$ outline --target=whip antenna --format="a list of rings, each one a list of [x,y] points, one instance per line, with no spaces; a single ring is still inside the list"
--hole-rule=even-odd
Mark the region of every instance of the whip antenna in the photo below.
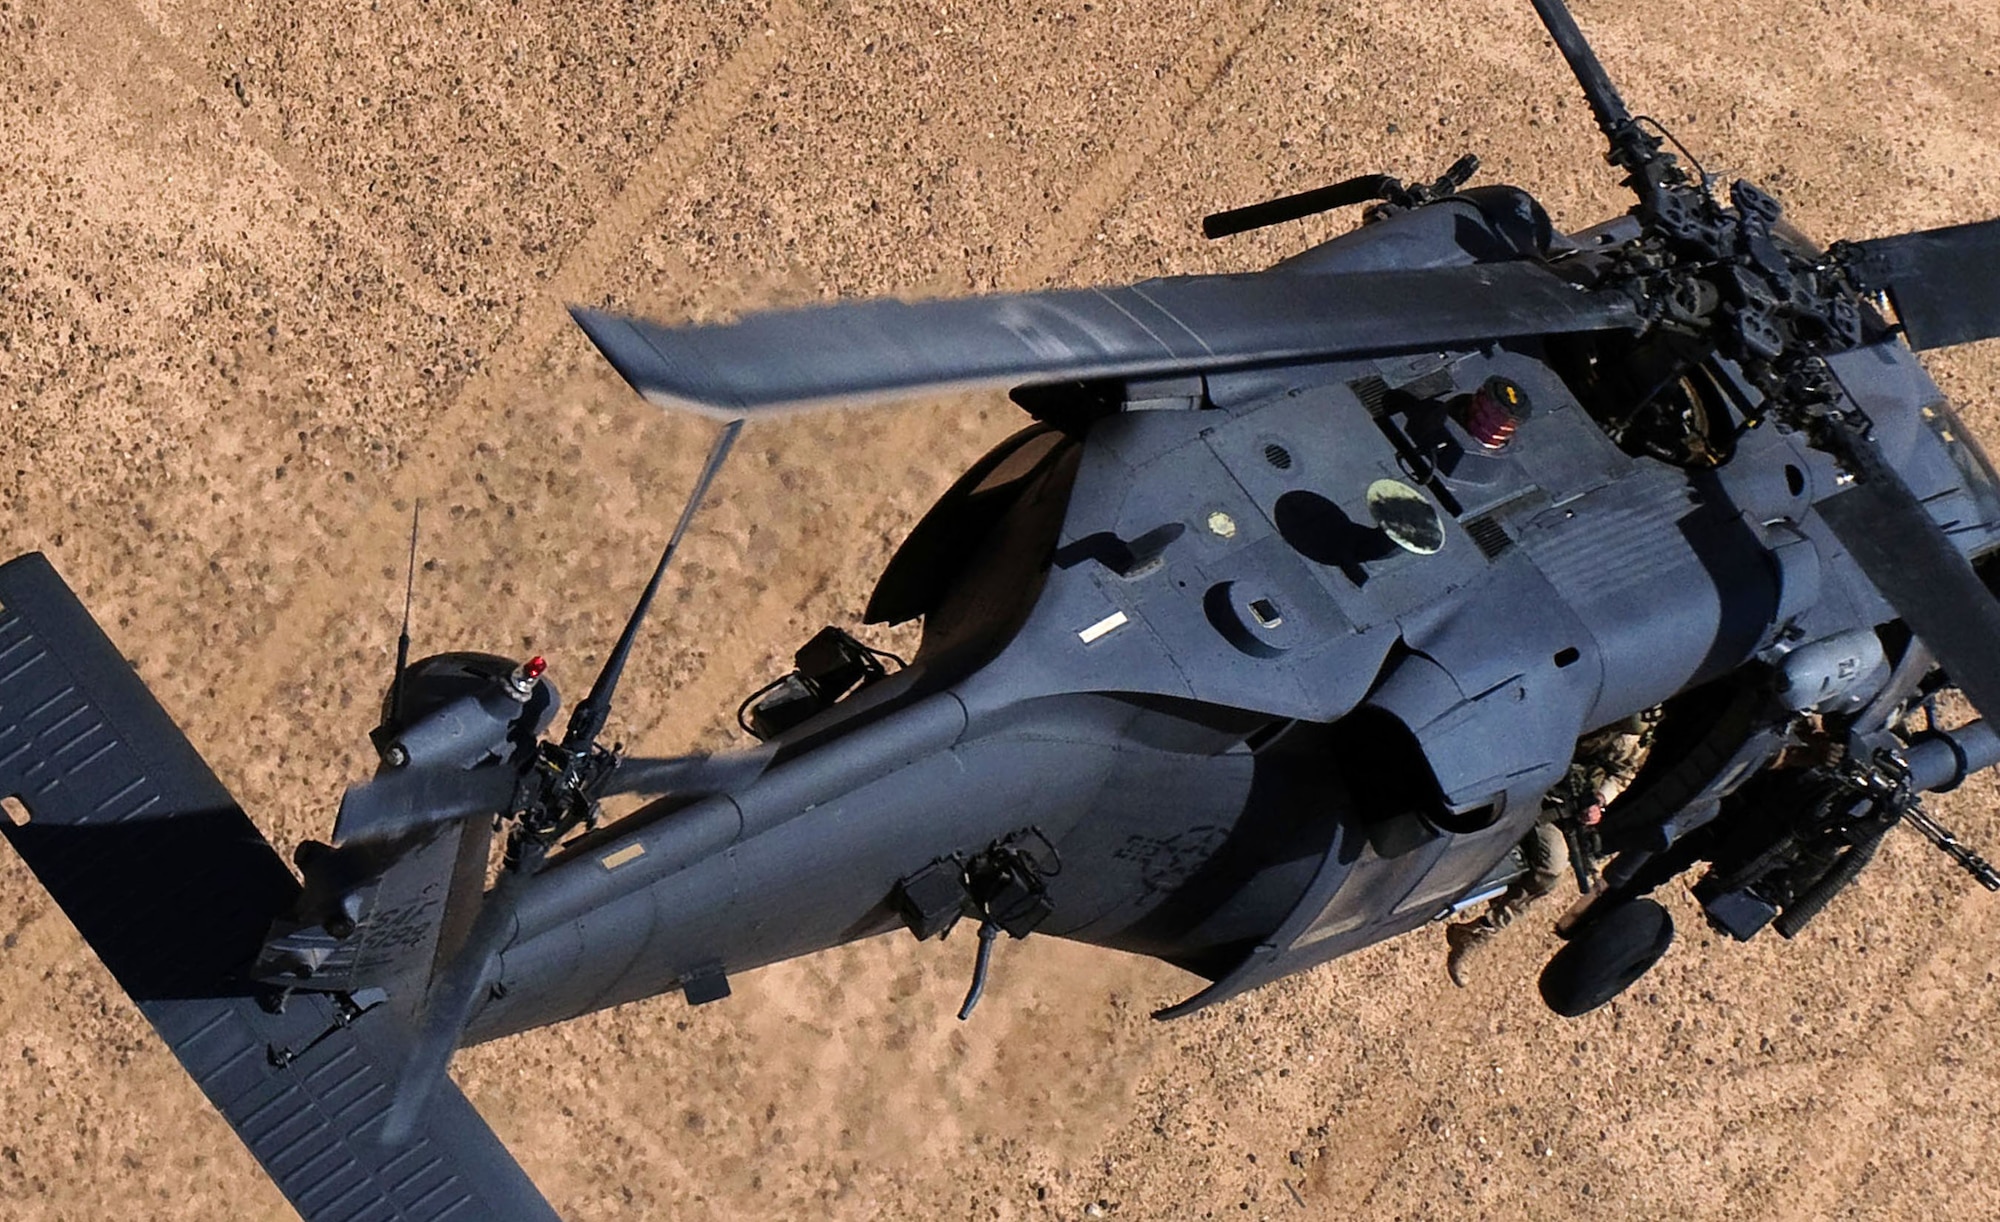
[[[406,595],[397,647],[397,654],[390,692],[390,722],[400,726],[402,722],[404,681],[407,668],[411,641],[410,633],[421,507],[421,499],[417,498],[413,505],[407,568]]]

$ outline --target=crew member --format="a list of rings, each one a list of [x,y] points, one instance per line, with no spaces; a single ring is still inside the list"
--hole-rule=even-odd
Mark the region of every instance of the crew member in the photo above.
[[[1573,761],[1563,780],[1545,795],[1538,820],[1520,843],[1526,873],[1490,904],[1483,916],[1446,925],[1447,971],[1454,985],[1465,986],[1465,964],[1483,952],[1495,935],[1528,910],[1537,900],[1553,891],[1569,868],[1569,854],[1561,823],[1570,819],[1587,828],[1597,825],[1606,807],[1629,785],[1643,763],[1650,744],[1650,724],[1645,715],[1639,713],[1585,735],[1578,742]]]

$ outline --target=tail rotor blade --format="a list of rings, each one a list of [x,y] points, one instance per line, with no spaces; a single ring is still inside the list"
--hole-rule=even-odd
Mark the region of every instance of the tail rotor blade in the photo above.
[[[410,1050],[380,1135],[386,1144],[395,1145],[407,1140],[435,1091],[444,1080],[460,1038],[475,1009],[491,961],[514,934],[517,899],[542,855],[538,846],[529,849],[514,869],[505,871],[484,902],[465,941],[433,985],[417,1037]]]
[[[361,839],[389,839],[446,821],[478,815],[501,815],[512,807],[520,774],[516,768],[498,764],[470,770],[446,767],[410,767],[388,771],[367,782],[349,787],[343,797],[335,828],[335,840],[343,842]]]
[[[589,748],[603,728],[615,690],[640,627],[689,526],[728,455],[743,425],[741,418],[727,423],[714,443],[693,490],[648,583],[590,691],[573,711],[564,742],[565,748],[574,751]]]
[[[515,768],[496,765],[472,770],[445,768],[406,769],[387,772],[365,783],[352,786],[344,794],[335,830],[335,841],[389,840],[454,819],[505,814],[513,806],[520,774]],[[773,749],[763,747],[718,755],[699,753],[680,756],[624,758],[595,792],[601,795],[727,792],[757,778],[769,764]]]
[[[1562,0],[1531,0],[1533,6],[1582,88],[1600,128],[1616,148],[1634,121],[1617,89]]]

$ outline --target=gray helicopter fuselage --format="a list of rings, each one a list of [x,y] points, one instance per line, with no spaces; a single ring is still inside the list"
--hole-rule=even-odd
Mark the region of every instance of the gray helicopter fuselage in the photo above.
[[[900,928],[926,939],[976,925],[969,1017],[1001,936],[1053,935],[1159,958],[1209,982],[1159,1016],[1181,1015],[1500,895],[1528,873],[1523,834],[1563,836],[1587,901],[1567,911],[1537,991],[1556,1014],[1583,1016],[1623,993],[1668,951],[1674,919],[1650,894],[1684,876],[1709,928],[1736,940],[1797,934],[1862,874],[1892,828],[1908,825],[1995,893],[2000,872],[1922,806],[2000,755],[2000,488],[1913,352],[2000,337],[2000,218],[1813,247],[1754,182],[1721,183],[1664,150],[1674,137],[1628,109],[1561,0],[1532,0],[1637,201],[1628,215],[1568,236],[1519,188],[1472,187],[1470,154],[1428,184],[1375,173],[1205,216],[1211,238],[1365,204],[1362,227],[1260,272],[928,301],[852,300],[671,325],[578,304],[570,315],[611,367],[650,402],[721,425],[644,590],[558,738],[545,660],[458,652],[409,661],[408,612],[374,745],[382,767],[343,793],[331,843],[301,843],[287,867],[44,555],[0,566],[0,831],[303,1218],[552,1220],[556,1216],[447,1075],[454,1049],[676,989],[695,1005],[728,995],[731,975]],[[623,672],[667,571],[741,432],[775,413],[950,390],[1006,389],[1034,422],[967,470],[909,533],[877,582],[864,621],[923,626],[908,665],[828,627],[738,710],[758,746],[723,754],[632,758],[602,744]],[[1614,797],[1582,735],[1636,733],[1643,762]],[[1932,701],[1955,687],[1984,720],[1948,727]],[[667,795],[601,827],[602,802],[625,794]]]
[[[1540,340],[1121,385],[1119,409],[1079,429],[1032,428],[1003,446],[981,478],[948,495],[918,591],[898,590],[895,565],[877,596],[895,619],[926,615],[926,645],[912,665],[776,739],[763,774],[727,793],[660,802],[570,848],[530,883],[468,1039],[488,1039],[676,988],[703,1000],[730,974],[899,927],[894,888],[929,864],[1033,829],[1060,854],[1041,932],[1156,955],[1215,981],[1178,1013],[1432,921],[1505,876],[1508,855],[1568,767],[1579,735],[1753,663],[1821,685],[1809,710],[1865,700],[1889,677],[1872,629],[1896,618],[1814,512],[1844,485],[1836,462],[1795,435],[1732,418],[1727,462],[1674,464],[1615,445]],[[1995,543],[1991,473],[1909,351],[1893,340],[1828,361],[1874,423],[1884,451],[1962,552],[1974,556]],[[1483,206],[1455,200],[1389,217],[1278,266],[1273,277],[1524,257],[1581,258],[1623,239],[1624,221],[1578,236],[1521,237],[1525,208],[1490,195]],[[1496,377],[1521,388],[1532,407],[1504,447],[1482,446],[1446,408]],[[1437,546],[1399,547],[1381,530],[1369,493],[1390,480],[1433,505]],[[984,495],[991,510],[954,529],[949,508]],[[1717,389],[1744,402],[1755,396],[1716,358]]]

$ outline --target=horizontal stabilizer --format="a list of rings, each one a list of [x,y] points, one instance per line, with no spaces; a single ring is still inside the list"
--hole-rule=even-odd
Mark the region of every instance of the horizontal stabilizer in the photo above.
[[[310,1222],[443,1219],[554,1222],[556,1216],[484,1122],[455,1087],[436,1092],[415,1138],[385,1146],[377,1137],[410,1039],[384,1007],[324,994],[294,994],[280,1014],[265,1008],[242,977],[274,916],[290,907],[299,887],[289,871],[44,558],[33,554],[0,566],[0,796],[19,798],[28,820],[0,819],[0,829],[301,1215]]]
[[[1888,292],[1911,348],[1923,350],[2000,337],[2000,218],[1987,221],[1923,231],[1853,243],[1859,254],[1855,268],[1865,289]]]
[[[997,388],[1284,364],[1356,353],[1457,347],[1501,338],[1637,326],[1637,308],[1625,295],[1582,290],[1532,262],[1331,274],[1281,272],[1159,279],[1128,286],[926,301],[868,300],[751,314],[733,323],[672,327],[577,307],[571,314],[618,372],[653,402],[729,420],[781,408],[866,402],[940,389]]]

